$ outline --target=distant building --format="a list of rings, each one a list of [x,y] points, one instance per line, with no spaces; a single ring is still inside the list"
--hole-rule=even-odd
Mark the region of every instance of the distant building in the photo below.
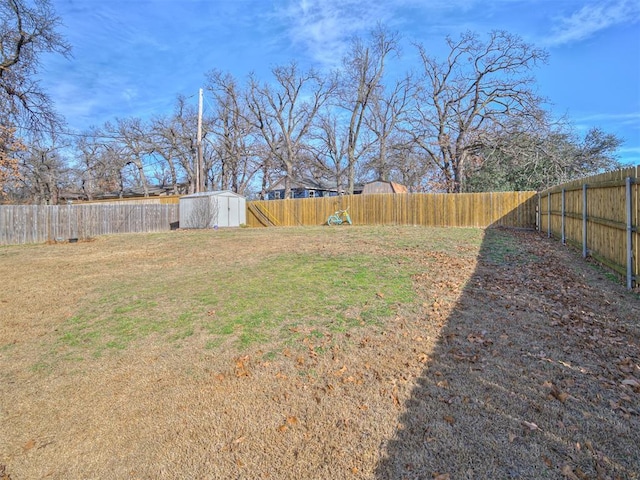
[[[394,182],[379,180],[367,183],[365,183],[362,190],[362,194],[394,193],[408,193],[408,188],[405,186]]]
[[[311,198],[336,196],[340,193],[335,185],[331,186],[323,182],[310,179],[302,179],[300,180],[293,180],[290,182],[291,198]],[[266,199],[270,200],[285,199],[285,178],[283,177],[270,188],[266,193]]]
[[[69,190],[60,192],[59,197],[59,202],[64,203],[94,200],[112,200],[129,199],[156,198],[166,196],[171,196],[176,194],[186,194],[188,190],[188,184],[179,184],[175,187],[166,185],[149,185],[147,188],[147,196],[146,198],[144,188],[140,186],[126,189],[121,191],[101,192],[94,192],[90,195],[82,191],[73,191]]]

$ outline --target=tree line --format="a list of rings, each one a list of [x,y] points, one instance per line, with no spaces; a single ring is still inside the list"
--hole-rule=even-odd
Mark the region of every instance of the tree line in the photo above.
[[[379,24],[366,36],[352,38],[339,68],[327,72],[302,68],[296,61],[273,67],[267,80],[252,74],[240,79],[225,71],[210,70],[203,79],[208,108],[202,118],[202,185],[209,190],[227,189],[252,197],[260,197],[277,181],[284,178],[285,197],[289,197],[294,180],[309,178],[350,194],[359,182],[379,179],[400,182],[412,191],[461,192],[509,190],[538,190],[581,176],[617,167],[616,151],[622,140],[595,127],[581,136],[566,122],[554,120],[546,100],[536,93],[535,68],[547,61],[548,53],[503,30],[482,36],[473,32],[446,38],[446,57],[431,56],[427,45],[413,44],[418,62],[400,76],[400,36]],[[5,201],[57,203],[64,192],[76,192],[88,200],[107,192],[120,195],[133,188],[146,195],[157,185],[172,193],[189,193],[198,189],[198,110],[193,100],[178,96],[171,114],[159,113],[151,118],[119,118],[75,135],[63,134],[65,124],[35,80],[39,56],[48,51],[69,56],[70,46],[56,32],[59,22],[47,0],[8,0],[0,5],[0,185]]]

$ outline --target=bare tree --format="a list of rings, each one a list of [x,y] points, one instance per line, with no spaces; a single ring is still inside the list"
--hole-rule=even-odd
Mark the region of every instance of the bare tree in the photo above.
[[[176,190],[181,171],[184,176],[184,180],[189,186],[189,193],[195,192],[196,170],[197,112],[194,105],[190,104],[184,96],[179,96],[176,101],[174,113],[168,117],[157,117],[152,121],[150,141],[153,152],[161,156],[168,166],[171,180],[174,184],[174,191]]]
[[[307,136],[320,109],[334,92],[335,84],[331,78],[325,78],[312,71],[300,73],[295,62],[283,67],[277,67],[272,70],[275,80],[274,85],[260,84],[252,75],[250,79],[247,100],[251,123],[260,133],[273,157],[285,173],[285,199],[290,197],[292,176],[304,141]]]
[[[153,158],[157,160],[157,164],[161,166],[161,172],[156,173],[156,177],[161,176],[161,182],[171,187],[174,194],[178,193],[179,176],[177,159],[180,153],[175,127],[175,118],[171,116],[157,116],[151,120],[149,143],[152,145]]]
[[[0,201],[7,195],[6,187],[13,187],[15,182],[19,179],[19,167],[18,152],[24,151],[26,147],[15,135],[15,128],[0,125]]]
[[[375,150],[368,161],[368,168],[373,171],[377,179],[390,180],[391,171],[394,167],[393,138],[398,132],[399,125],[406,121],[406,115],[411,99],[413,85],[412,78],[408,76],[394,84],[391,89],[384,89],[381,85],[379,94],[375,96],[369,107],[370,114],[365,117],[366,124],[375,139]]]
[[[142,187],[143,193],[145,197],[149,196],[149,185],[146,177],[145,168],[145,159],[153,152],[153,146],[149,143],[150,132],[149,128],[138,118],[129,118],[127,119],[117,119],[115,125],[109,123],[105,124],[105,130],[107,134],[115,139],[119,147],[119,152],[124,168],[130,165],[134,166],[136,175],[135,182]]]
[[[98,184],[107,180],[108,176],[102,167],[103,165],[102,161],[103,153],[105,149],[104,142],[99,139],[100,134],[97,129],[93,128],[76,139],[75,146],[78,162],[77,169],[81,184],[81,189],[88,200],[92,200],[100,191]]]
[[[387,31],[383,26],[379,25],[372,33],[367,43],[358,37],[353,40],[349,51],[343,62],[341,87],[340,92],[340,106],[349,113],[349,118],[347,142],[347,164],[348,192],[353,194],[355,181],[356,164],[360,158],[367,150],[367,144],[362,145],[362,131],[368,108],[378,92],[383,77],[387,57],[391,54],[398,51],[398,35]]]
[[[443,63],[428,55],[423,46],[418,46],[424,74],[421,87],[416,96],[415,109],[411,129],[416,143],[442,175],[444,189],[449,192],[459,192],[463,190],[464,171],[467,163],[493,142],[496,134],[507,131],[511,127],[525,128],[536,125],[545,118],[541,108],[542,100],[533,90],[534,79],[527,73],[538,63],[546,61],[547,53],[523,42],[520,38],[503,31],[494,31],[484,43],[475,33],[464,33],[458,41],[448,38],[449,54]]]
[[[48,140],[34,140],[25,151],[20,154],[20,167],[19,184],[17,193],[21,200],[42,204],[55,205],[59,203],[62,190],[72,187],[72,170],[62,155],[63,151],[69,147],[68,143],[54,136]]]
[[[346,176],[347,164],[347,132],[343,125],[340,124],[336,115],[329,110],[318,115],[316,123],[311,135],[311,140],[308,145],[310,153],[312,159],[310,167],[319,173],[320,178],[330,178],[338,191],[342,191],[345,185],[344,178]]]
[[[417,149],[409,136],[397,133],[391,137],[389,151],[391,159],[390,162],[397,176],[400,183],[408,187],[411,192],[425,192],[433,190],[429,182],[433,167],[432,165],[423,161],[423,157]]]
[[[50,5],[49,0],[3,0],[0,4],[0,117],[5,125],[21,125],[33,131],[51,130],[60,124],[61,120],[55,113],[49,97],[40,87],[35,77],[38,71],[39,57],[44,53],[53,52],[68,56],[70,52],[70,46],[57,32],[60,22]]]
[[[248,187],[250,182],[262,166],[256,154],[257,138],[259,132],[250,119],[250,112],[245,102],[246,96],[233,76],[219,71],[213,71],[208,74],[209,83],[208,90],[213,94],[215,101],[215,112],[212,119],[210,142],[220,163],[220,183],[221,189],[229,189],[242,195]]]

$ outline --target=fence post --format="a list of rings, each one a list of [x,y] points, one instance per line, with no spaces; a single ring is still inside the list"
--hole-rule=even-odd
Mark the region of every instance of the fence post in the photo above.
[[[633,288],[633,282],[634,278],[633,273],[633,222],[632,195],[632,177],[626,177],[626,204],[627,250],[627,289],[630,290]]]
[[[565,207],[566,191],[563,187],[561,195],[561,240],[563,245],[567,244],[566,243],[565,226]]]
[[[548,238],[551,238],[551,192],[548,192],[548,206],[547,204],[548,215],[547,222]]]
[[[586,258],[588,254],[587,243],[587,204],[588,206],[587,197],[587,185],[586,182],[583,186],[583,253],[583,258]]]
[[[539,232],[541,231],[541,195],[538,191],[537,198],[536,219],[536,231]]]

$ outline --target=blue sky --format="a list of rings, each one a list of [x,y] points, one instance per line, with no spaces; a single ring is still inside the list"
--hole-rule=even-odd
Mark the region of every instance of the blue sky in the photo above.
[[[550,52],[550,62],[536,70],[539,93],[548,98],[555,116],[566,115],[580,132],[597,126],[626,140],[619,152],[622,161],[640,165],[640,3],[636,0],[391,0],[379,1],[345,0],[50,0],[65,26],[61,30],[73,47],[72,59],[45,56],[42,63],[42,84],[73,131],[81,131],[119,118],[136,117],[146,119],[156,114],[170,113],[179,93],[197,100],[197,91],[205,83],[205,73],[215,68],[232,74],[241,79],[251,72],[268,80],[270,68],[296,59],[301,66],[322,69],[337,66],[352,35],[366,35],[379,21],[403,36],[403,55],[392,66],[399,72],[418,67],[412,42],[422,42],[430,53],[441,57],[445,52],[444,37],[470,30],[481,33],[497,29],[506,30]]]

